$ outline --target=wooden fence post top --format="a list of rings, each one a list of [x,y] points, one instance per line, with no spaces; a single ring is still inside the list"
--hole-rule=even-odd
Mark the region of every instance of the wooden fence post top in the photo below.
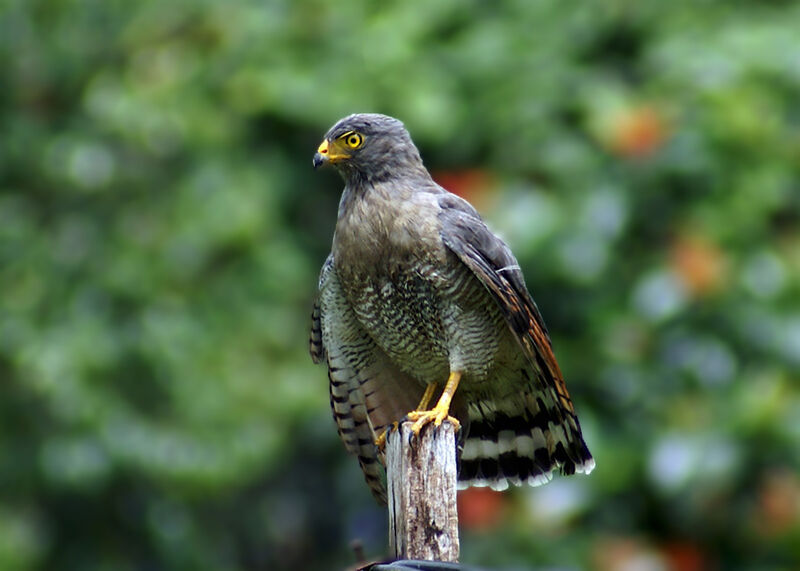
[[[417,438],[411,431],[412,422],[408,421],[401,424],[387,435],[386,450],[386,461],[390,534],[390,547],[397,558],[452,562],[457,562],[459,555],[458,522],[456,499],[457,493],[456,434],[454,426],[447,421],[436,427],[432,424],[425,425]]]

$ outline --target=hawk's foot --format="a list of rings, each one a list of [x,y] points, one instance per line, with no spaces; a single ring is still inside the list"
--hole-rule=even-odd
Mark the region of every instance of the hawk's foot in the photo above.
[[[436,427],[440,426],[445,419],[452,424],[456,431],[460,430],[460,422],[455,418],[449,415],[449,406],[440,406],[438,405],[430,410],[422,410],[412,411],[407,414],[406,418],[414,423],[411,428],[411,430],[415,437],[418,437],[421,430],[426,424],[433,423]]]
[[[449,414],[450,403],[460,381],[461,375],[460,371],[451,371],[450,375],[439,400],[436,405],[430,410],[418,410],[412,411],[407,414],[406,418],[414,422],[411,429],[414,436],[418,437],[420,432],[425,425],[433,422],[434,426],[438,427],[445,419],[452,423],[456,431],[460,430],[460,422]],[[436,386],[427,385],[423,398],[423,402],[432,396]]]
[[[394,422],[389,426],[387,426],[379,436],[375,439],[374,443],[380,452],[384,452],[385,450],[387,438],[390,431],[399,429],[399,422]]]

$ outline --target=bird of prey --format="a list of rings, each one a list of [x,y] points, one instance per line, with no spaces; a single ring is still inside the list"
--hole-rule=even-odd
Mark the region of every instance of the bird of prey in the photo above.
[[[553,471],[589,473],[595,467],[553,352],[546,327],[525,283],[519,264],[507,245],[488,229],[474,207],[434,182],[402,122],[381,114],[354,114],[341,119],[327,132],[313,159],[314,167],[330,163],[345,180],[330,254],[321,269],[318,295],[312,314],[310,350],[313,361],[327,363],[332,412],[346,449],[356,455],[372,493],[378,501],[386,502],[381,463],[384,459],[379,439],[392,424],[409,417],[417,434],[427,423],[439,424],[447,418],[459,427],[459,486],[488,486],[504,490],[509,483],[537,485],[550,481]]]

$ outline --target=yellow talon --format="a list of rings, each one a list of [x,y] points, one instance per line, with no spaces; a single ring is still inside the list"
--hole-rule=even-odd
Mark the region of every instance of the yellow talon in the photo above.
[[[374,441],[375,446],[377,447],[380,452],[384,452],[386,445],[387,438],[390,431],[399,429],[399,423],[394,421],[391,425],[386,427],[383,431]]]
[[[423,427],[427,424],[433,422],[434,426],[439,426],[442,422],[446,420],[453,424],[456,430],[460,430],[460,423],[455,417],[449,416],[447,409],[439,409],[437,407],[428,411],[412,411],[407,416],[408,419],[414,422],[411,429],[415,436],[418,436]]]
[[[414,422],[411,429],[415,436],[418,436],[423,427],[427,424],[433,422],[435,426],[439,426],[443,421],[447,420],[453,424],[456,431],[460,429],[460,424],[458,420],[449,415],[449,409],[452,398],[458,386],[461,376],[461,372],[453,371],[450,375],[440,398],[435,407],[430,410],[416,410],[408,413],[407,418]],[[435,383],[431,383],[427,387],[419,408],[423,408],[423,405],[427,406],[427,404],[433,394],[435,387]]]

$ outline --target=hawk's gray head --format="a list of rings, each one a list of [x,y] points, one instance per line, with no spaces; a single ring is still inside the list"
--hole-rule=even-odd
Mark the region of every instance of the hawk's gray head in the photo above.
[[[393,177],[414,175],[425,172],[419,153],[402,122],[389,116],[378,114],[353,114],[340,120],[327,132],[314,157],[313,162],[315,168],[325,164],[335,165],[347,181],[379,182]]]

